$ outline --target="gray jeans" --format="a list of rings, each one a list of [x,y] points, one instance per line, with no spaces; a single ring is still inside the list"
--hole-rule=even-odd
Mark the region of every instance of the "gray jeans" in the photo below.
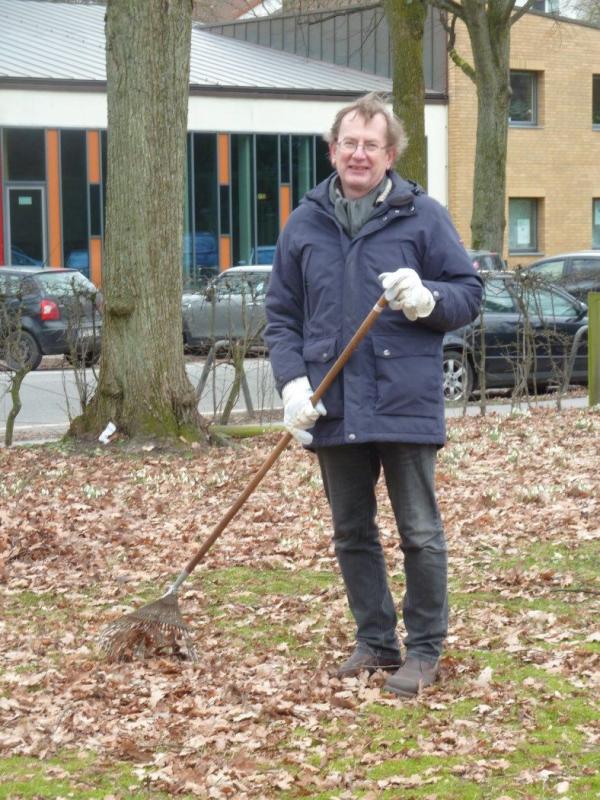
[[[437,449],[434,445],[420,445],[396,443],[369,443],[318,448],[317,452],[326,494],[332,511],[335,551],[345,584],[350,608],[357,624],[356,639],[384,655],[399,656],[399,644],[396,632],[397,618],[394,602],[388,586],[387,572],[376,519],[377,508],[375,488],[383,466],[387,490],[395,516],[403,552],[406,589],[403,604],[403,617],[406,634],[404,642],[408,654],[423,660],[434,661],[440,656],[448,622],[447,585],[447,551],[443,528],[435,496],[435,465]]]

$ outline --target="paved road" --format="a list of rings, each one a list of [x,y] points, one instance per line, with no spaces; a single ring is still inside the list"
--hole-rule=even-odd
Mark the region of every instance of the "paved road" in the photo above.
[[[22,385],[21,396],[23,406],[15,425],[15,441],[50,439],[58,438],[66,432],[70,420],[79,414],[81,406],[73,370],[53,369],[42,369],[29,374]],[[281,409],[281,401],[275,389],[269,361],[258,358],[246,360],[245,365],[248,394],[259,421],[270,418],[260,410]],[[200,398],[199,409],[207,417],[217,416],[222,410],[232,384],[233,368],[227,365],[219,365],[216,369],[210,370]],[[7,393],[7,374],[0,374],[0,444],[3,440],[6,420],[11,404],[10,397]],[[201,379],[205,361],[200,360],[187,362],[186,368],[194,386],[198,386]],[[511,413],[511,403],[496,400],[488,405],[488,413]],[[565,406],[587,407],[587,397],[576,397],[562,401]],[[93,372],[88,370],[85,376],[85,389],[91,393],[95,384]],[[235,411],[247,411],[243,392],[235,406]],[[463,415],[463,408],[448,408],[446,414],[450,417]],[[480,414],[478,404],[470,404],[466,410],[469,415]],[[537,405],[554,406],[556,402],[550,398],[537,401]]]

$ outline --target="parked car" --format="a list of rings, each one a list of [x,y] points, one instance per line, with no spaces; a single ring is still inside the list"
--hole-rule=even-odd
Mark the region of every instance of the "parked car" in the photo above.
[[[559,287],[532,285],[509,272],[489,273],[484,276],[485,290],[481,313],[472,324],[445,335],[443,345],[444,392],[447,401],[457,401],[469,397],[479,384],[478,373],[485,363],[485,383],[487,388],[512,388],[517,380],[524,379],[528,384],[540,387],[559,382],[564,377],[567,360],[575,341],[579,341],[570,381],[585,384],[587,380],[587,332],[577,333],[588,324],[586,305]]]
[[[42,266],[42,261],[34,258],[27,253],[21,248],[16,245],[11,246],[10,254],[11,264],[15,266]]]
[[[102,322],[101,313],[101,296],[96,287],[77,270],[52,268],[7,266],[0,269],[0,354],[4,362],[15,369],[25,364],[34,370],[38,367],[44,355],[65,354],[70,361],[80,361],[89,366],[99,358]]]
[[[188,349],[206,349],[216,342],[227,342],[231,340],[245,340],[251,345],[263,345],[262,333],[265,323],[265,297],[271,270],[271,265],[233,267],[219,274],[204,291],[195,293],[184,293],[182,297],[183,330],[184,344]]]
[[[467,253],[471,259],[474,266],[478,271],[501,271],[506,269],[506,263],[498,253],[486,250],[479,250],[467,249]]]
[[[600,291],[600,251],[582,251],[570,253],[561,254],[541,259],[519,269],[519,273],[538,276],[541,280],[558,285],[583,302],[587,302],[587,294],[591,291]]]

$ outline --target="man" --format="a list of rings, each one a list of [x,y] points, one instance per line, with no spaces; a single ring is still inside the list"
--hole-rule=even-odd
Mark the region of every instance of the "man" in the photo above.
[[[266,339],[274,374],[283,399],[285,424],[298,440],[316,451],[333,520],[335,550],[356,625],[355,652],[337,669],[340,677],[381,669],[392,671],[385,686],[400,696],[412,696],[435,681],[447,627],[447,554],[443,529],[435,497],[434,476],[436,454],[445,439],[442,357],[442,334],[473,321],[481,303],[482,285],[445,209],[414,183],[400,178],[391,168],[407,144],[403,128],[377,95],[369,94],[338,112],[328,137],[331,162],[336,172],[307,194],[288,220],[278,242],[268,294]],[[402,661],[396,631],[397,619],[377,528],[375,488],[382,468],[398,528],[404,557],[406,588],[403,606],[406,656]],[[315,409],[310,396],[379,297],[383,286],[389,304]]]

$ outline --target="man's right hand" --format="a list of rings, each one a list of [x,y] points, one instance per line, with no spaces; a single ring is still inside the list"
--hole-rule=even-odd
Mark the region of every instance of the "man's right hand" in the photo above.
[[[326,410],[320,399],[314,407],[310,400],[313,390],[307,377],[303,376],[286,383],[282,391],[282,397],[284,408],[284,424],[287,429],[298,442],[304,445],[309,445],[314,437],[306,429],[313,427],[318,417],[326,414]]]

